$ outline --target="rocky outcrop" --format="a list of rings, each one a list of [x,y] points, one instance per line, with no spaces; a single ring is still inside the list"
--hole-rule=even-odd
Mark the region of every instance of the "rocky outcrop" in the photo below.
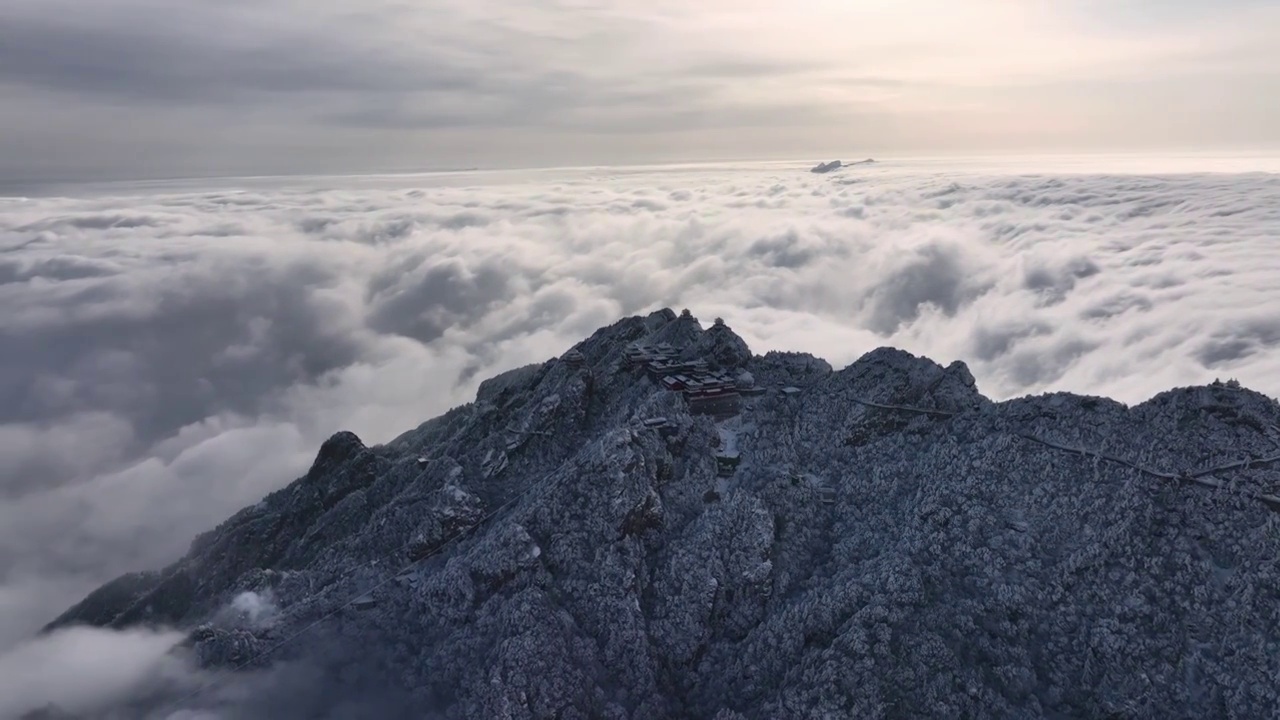
[[[665,310],[612,324],[574,346],[575,354],[507,373],[483,384],[476,400],[374,448],[343,432],[325,442],[308,474],[196,540],[187,556],[161,572],[127,576],[96,592],[54,624],[173,624],[191,633],[182,651],[204,666],[257,667],[305,659],[315,666],[326,697],[358,697],[377,682],[408,698],[400,716],[433,718],[1116,717],[1269,717],[1280,713],[1274,678],[1280,675],[1280,537],[1276,510],[1265,501],[1280,489],[1280,405],[1232,383],[1173,390],[1138,406],[1060,393],[996,403],[983,396],[963,362],[942,365],[890,348],[875,349],[838,372],[818,358],[789,352],[755,356],[729,327]],[[628,344],[660,341],[752,381],[740,414],[727,420],[691,415],[683,398],[621,360]],[[272,611],[249,621],[233,611],[249,598],[269,598]],[[738,462],[726,477],[716,470],[727,443]]]
[[[56,619],[45,630],[68,625],[110,626],[119,617],[142,597],[153,591],[164,578],[160,572],[128,573],[108,583],[92,593],[82,601]]]
[[[752,355],[746,343],[727,326],[718,319],[707,331],[700,334],[685,353],[689,357],[704,358],[717,369],[735,370],[744,366],[750,361]]]

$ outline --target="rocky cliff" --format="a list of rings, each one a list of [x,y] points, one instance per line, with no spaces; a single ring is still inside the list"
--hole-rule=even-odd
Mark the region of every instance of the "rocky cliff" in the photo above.
[[[185,557],[164,570],[118,578],[53,623],[126,627],[152,623],[190,631],[179,651],[230,685],[295,662],[315,668],[311,686],[274,712],[279,717],[545,718],[1268,717],[1280,716],[1280,525],[1277,508],[1280,405],[1232,383],[1172,390],[1133,408],[1102,398],[1057,394],[993,403],[981,395],[963,363],[942,366],[897,350],[879,348],[839,371],[806,354],[753,355],[733,331],[666,310],[602,328],[563,358],[509,372],[483,383],[475,400],[377,447],[343,431],[324,443],[307,475],[198,538]],[[733,417],[692,416],[685,400],[625,360],[628,346],[668,343],[683,360],[701,359],[754,385]],[[213,692],[163,702],[195,708],[244,703],[244,697]],[[738,462],[726,472],[715,459],[730,446]]]

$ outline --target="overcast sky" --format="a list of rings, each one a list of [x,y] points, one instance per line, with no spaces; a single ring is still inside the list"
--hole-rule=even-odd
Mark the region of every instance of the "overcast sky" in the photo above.
[[[1275,147],[1280,141],[1280,4],[1270,0],[444,0],[5,0],[0,5],[0,180],[117,178],[622,163],[721,158],[805,157]]]

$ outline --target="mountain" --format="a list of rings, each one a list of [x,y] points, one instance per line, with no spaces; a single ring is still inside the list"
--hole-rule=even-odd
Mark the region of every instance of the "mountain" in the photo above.
[[[868,158],[863,160],[850,162],[846,163],[839,160],[835,160],[821,163],[811,168],[810,172],[818,174],[824,174],[847,167],[862,165],[876,164],[874,159]]]
[[[343,431],[325,441],[307,475],[196,539],[185,557],[161,571],[124,576],[99,589],[49,626],[175,626],[190,631],[178,653],[220,673],[218,683],[248,683],[271,668],[310,667],[268,717],[559,718],[1280,717],[1280,502],[1270,496],[1280,484],[1280,404],[1232,382],[1171,390],[1133,408],[1102,398],[1057,393],[996,403],[981,395],[964,363],[940,364],[884,347],[837,371],[811,355],[772,352],[758,357],[721,321],[705,329],[693,316],[664,310],[604,327],[558,358],[502,374],[481,384],[476,399],[377,447]],[[188,701],[195,708],[241,696],[207,692]]]

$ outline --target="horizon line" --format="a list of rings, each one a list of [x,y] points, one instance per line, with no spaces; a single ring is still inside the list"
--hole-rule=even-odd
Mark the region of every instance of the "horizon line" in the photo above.
[[[810,163],[837,159],[847,163],[870,159],[880,164],[948,161],[952,162],[1085,159],[1201,158],[1210,159],[1280,158],[1280,147],[1209,149],[1174,148],[1145,150],[1021,152],[955,153],[850,156],[813,160],[793,156],[768,158],[720,157],[679,160],[558,165],[546,164],[428,168],[392,168],[322,172],[287,172],[252,174],[165,175],[87,179],[53,178],[40,179],[30,178],[0,179],[0,197],[5,197],[4,186],[28,185],[35,187],[70,186],[141,185],[207,181],[248,180],[252,181],[296,179],[437,176],[534,172],[624,170],[707,167],[721,165],[781,165],[794,163],[807,169]]]

